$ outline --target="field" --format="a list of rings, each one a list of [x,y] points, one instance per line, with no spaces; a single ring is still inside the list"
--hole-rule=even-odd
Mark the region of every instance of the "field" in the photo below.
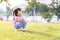
[[[26,31],[24,33],[21,29],[18,31],[14,31],[14,29],[13,22],[1,21],[0,22],[0,40],[60,40],[60,23],[49,23],[35,22],[27,22],[26,29]]]

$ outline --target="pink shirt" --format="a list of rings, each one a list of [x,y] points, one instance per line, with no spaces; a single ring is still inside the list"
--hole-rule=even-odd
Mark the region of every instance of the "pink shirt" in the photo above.
[[[16,16],[14,18],[14,25],[16,23],[18,19],[19,19],[19,20],[23,18],[24,22],[25,20],[23,16],[20,17]],[[21,23],[20,21],[19,23]]]

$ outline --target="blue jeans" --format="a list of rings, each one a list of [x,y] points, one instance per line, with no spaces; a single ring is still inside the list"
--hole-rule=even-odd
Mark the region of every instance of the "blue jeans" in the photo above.
[[[22,27],[22,29],[25,29],[26,23],[25,21],[21,23],[17,22],[16,22],[14,26],[15,26],[15,29],[18,29]]]

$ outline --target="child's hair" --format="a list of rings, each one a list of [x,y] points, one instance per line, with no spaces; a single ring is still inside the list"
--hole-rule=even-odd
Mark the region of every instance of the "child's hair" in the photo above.
[[[22,9],[18,8],[13,11],[13,15],[17,16],[19,10],[20,12],[21,10]]]

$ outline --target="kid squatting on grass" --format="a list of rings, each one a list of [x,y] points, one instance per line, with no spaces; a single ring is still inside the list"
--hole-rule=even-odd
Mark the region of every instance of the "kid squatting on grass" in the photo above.
[[[14,21],[14,25],[15,31],[18,31],[19,27],[20,29],[21,27],[23,32],[25,30],[26,22],[22,14],[22,12],[20,8],[18,8],[13,11]]]

